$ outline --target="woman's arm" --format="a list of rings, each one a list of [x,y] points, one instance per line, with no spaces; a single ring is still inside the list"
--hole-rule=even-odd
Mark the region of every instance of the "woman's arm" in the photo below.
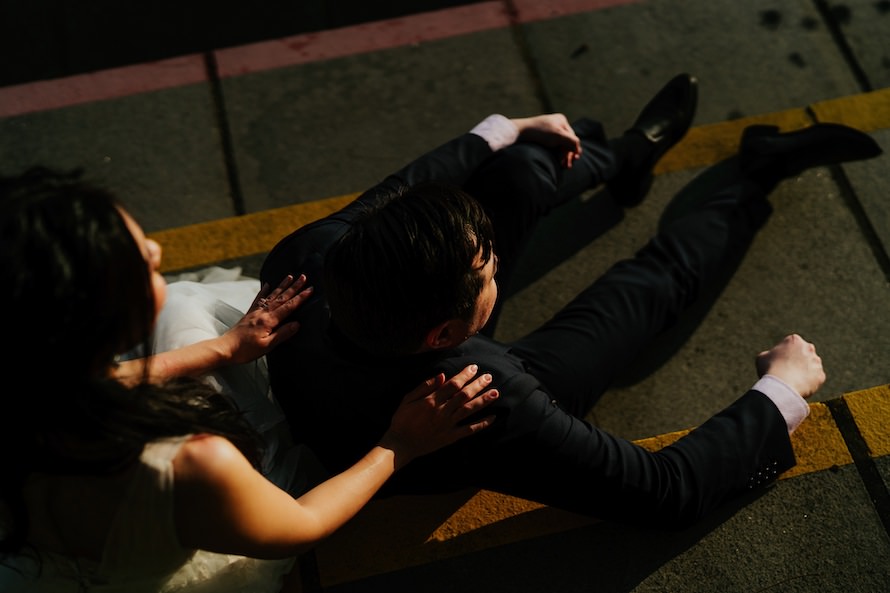
[[[274,485],[257,472],[229,441],[221,437],[203,435],[187,442],[174,460],[175,478],[175,519],[178,536],[183,547],[264,558],[276,558],[296,555],[330,535],[355,515],[372,497],[393,473],[413,459],[486,428],[494,421],[492,416],[466,425],[462,422],[495,400],[498,392],[489,388],[491,377],[488,373],[475,378],[477,368],[472,364],[446,382],[444,375],[428,380],[406,396],[395,413],[390,427],[379,443],[351,468],[331,478],[296,499]]]
[[[249,362],[263,356],[276,345],[294,335],[300,326],[295,322],[282,323],[312,294],[312,287],[304,288],[307,278],[302,275],[297,278],[289,275],[271,292],[268,285],[264,285],[248,310],[239,322],[222,335],[173,350],[152,355],[148,357],[121,362],[112,372],[112,376],[127,384],[134,384],[144,380],[147,366],[149,382],[160,382],[181,376],[198,376],[226,365]]]

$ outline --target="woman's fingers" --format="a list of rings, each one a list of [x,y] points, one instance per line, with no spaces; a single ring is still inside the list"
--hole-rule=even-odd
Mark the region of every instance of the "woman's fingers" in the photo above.
[[[499,396],[497,389],[490,388],[493,379],[490,373],[484,373],[467,383],[451,397],[440,404],[441,410],[457,424],[493,403]],[[480,430],[493,423],[493,417],[489,417],[466,426],[473,432]]]
[[[304,288],[306,281],[306,276],[302,274],[295,278],[291,275],[286,276],[274,290],[269,291],[268,284],[264,285],[255,299],[251,309],[258,308],[271,312],[277,312],[279,321],[288,315],[309,298],[313,290],[312,286]]]
[[[454,410],[467,406],[476,400],[478,395],[484,390],[488,388],[492,381],[492,376],[488,373],[484,373],[464,385],[447,399],[442,402],[442,406],[447,406]]]
[[[295,278],[293,275],[287,275],[276,288],[264,296],[269,303],[283,303],[296,296],[306,283],[306,276],[302,274]]]
[[[461,390],[461,389],[468,381],[474,377],[478,369],[477,365],[471,364],[446,381],[444,373],[437,375],[426,380],[406,395],[403,399],[404,402],[414,401],[430,397],[437,405],[448,400]]]
[[[477,376],[478,366],[472,363],[447,380],[443,374],[428,379],[414,389],[403,398],[404,403],[426,400],[427,404],[431,406],[447,417],[455,424],[488,406],[499,397],[499,392],[491,387],[493,376],[489,373],[484,373]],[[481,423],[473,423],[473,430],[478,430],[490,424],[490,419]]]

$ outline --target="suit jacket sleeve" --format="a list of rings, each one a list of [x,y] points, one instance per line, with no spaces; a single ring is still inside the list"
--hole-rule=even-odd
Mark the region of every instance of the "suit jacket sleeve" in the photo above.
[[[758,391],[749,391],[732,404],[669,446],[653,452],[609,433],[561,410],[556,402],[539,388],[516,400],[503,390],[501,398],[488,411],[498,414],[498,421],[490,428],[430,456],[430,467],[412,468],[394,480],[422,477],[428,481],[443,470],[442,457],[449,457],[456,471],[475,474],[473,481],[479,486],[606,520],[669,529],[686,528],[730,500],[774,482],[779,474],[796,464],[784,418],[769,398]],[[424,458],[417,465],[427,466]]]
[[[422,155],[362,194],[355,200],[340,210],[320,220],[301,227],[280,241],[273,249],[264,262],[260,277],[262,281],[275,287],[285,275],[305,273],[310,279],[320,277],[320,264],[327,249],[346,230],[353,219],[369,204],[385,198],[402,187],[433,180],[460,186],[481,163],[493,153],[484,138],[474,134],[466,133]]]
[[[572,499],[574,505],[594,504],[596,508],[587,507],[588,513],[601,518],[668,528],[686,528],[734,497],[772,483],[780,473],[794,466],[795,460],[785,421],[777,408],[764,394],[752,390],[673,444],[653,452],[573,419],[567,440],[575,443],[561,443],[559,451],[566,453],[577,447],[572,456],[588,472],[582,483],[589,497],[586,501],[577,496]]]
[[[778,475],[794,466],[796,462],[786,423],[775,404],[765,394],[752,390],[676,443],[658,454],[676,465],[680,471],[675,502],[671,503],[671,513],[682,526],[702,517],[733,496],[771,484],[777,479]]]

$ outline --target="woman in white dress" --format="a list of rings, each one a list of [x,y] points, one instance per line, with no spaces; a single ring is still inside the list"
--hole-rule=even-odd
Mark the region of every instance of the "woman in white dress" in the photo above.
[[[493,419],[479,412],[498,396],[487,374],[476,376],[475,365],[450,378],[433,377],[405,397],[381,441],[351,468],[304,492],[304,484],[291,479],[312,455],[291,444],[264,381],[262,355],[299,329],[285,319],[312,293],[304,278],[290,278],[274,289],[243,283],[178,282],[170,287],[171,302],[164,308],[168,285],[159,273],[160,250],[111,194],[64,174],[37,168],[17,177],[0,179],[0,268],[8,376],[20,376],[19,389],[5,389],[4,413],[0,416],[0,453],[4,475],[0,489],[0,591],[35,592],[278,591],[294,557],[346,523],[393,473],[412,459],[487,427]],[[121,362],[118,353],[156,349],[169,351]],[[161,322],[154,346],[150,338],[160,313]]]

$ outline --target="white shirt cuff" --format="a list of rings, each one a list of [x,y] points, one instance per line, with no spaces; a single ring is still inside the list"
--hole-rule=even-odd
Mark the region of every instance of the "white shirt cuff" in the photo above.
[[[519,135],[519,131],[515,124],[505,116],[498,114],[492,114],[476,125],[470,132],[483,138],[494,152],[515,143]]]
[[[751,388],[764,394],[776,405],[786,422],[790,435],[799,426],[808,415],[810,410],[808,405],[804,398],[786,383],[773,375],[766,374]]]

